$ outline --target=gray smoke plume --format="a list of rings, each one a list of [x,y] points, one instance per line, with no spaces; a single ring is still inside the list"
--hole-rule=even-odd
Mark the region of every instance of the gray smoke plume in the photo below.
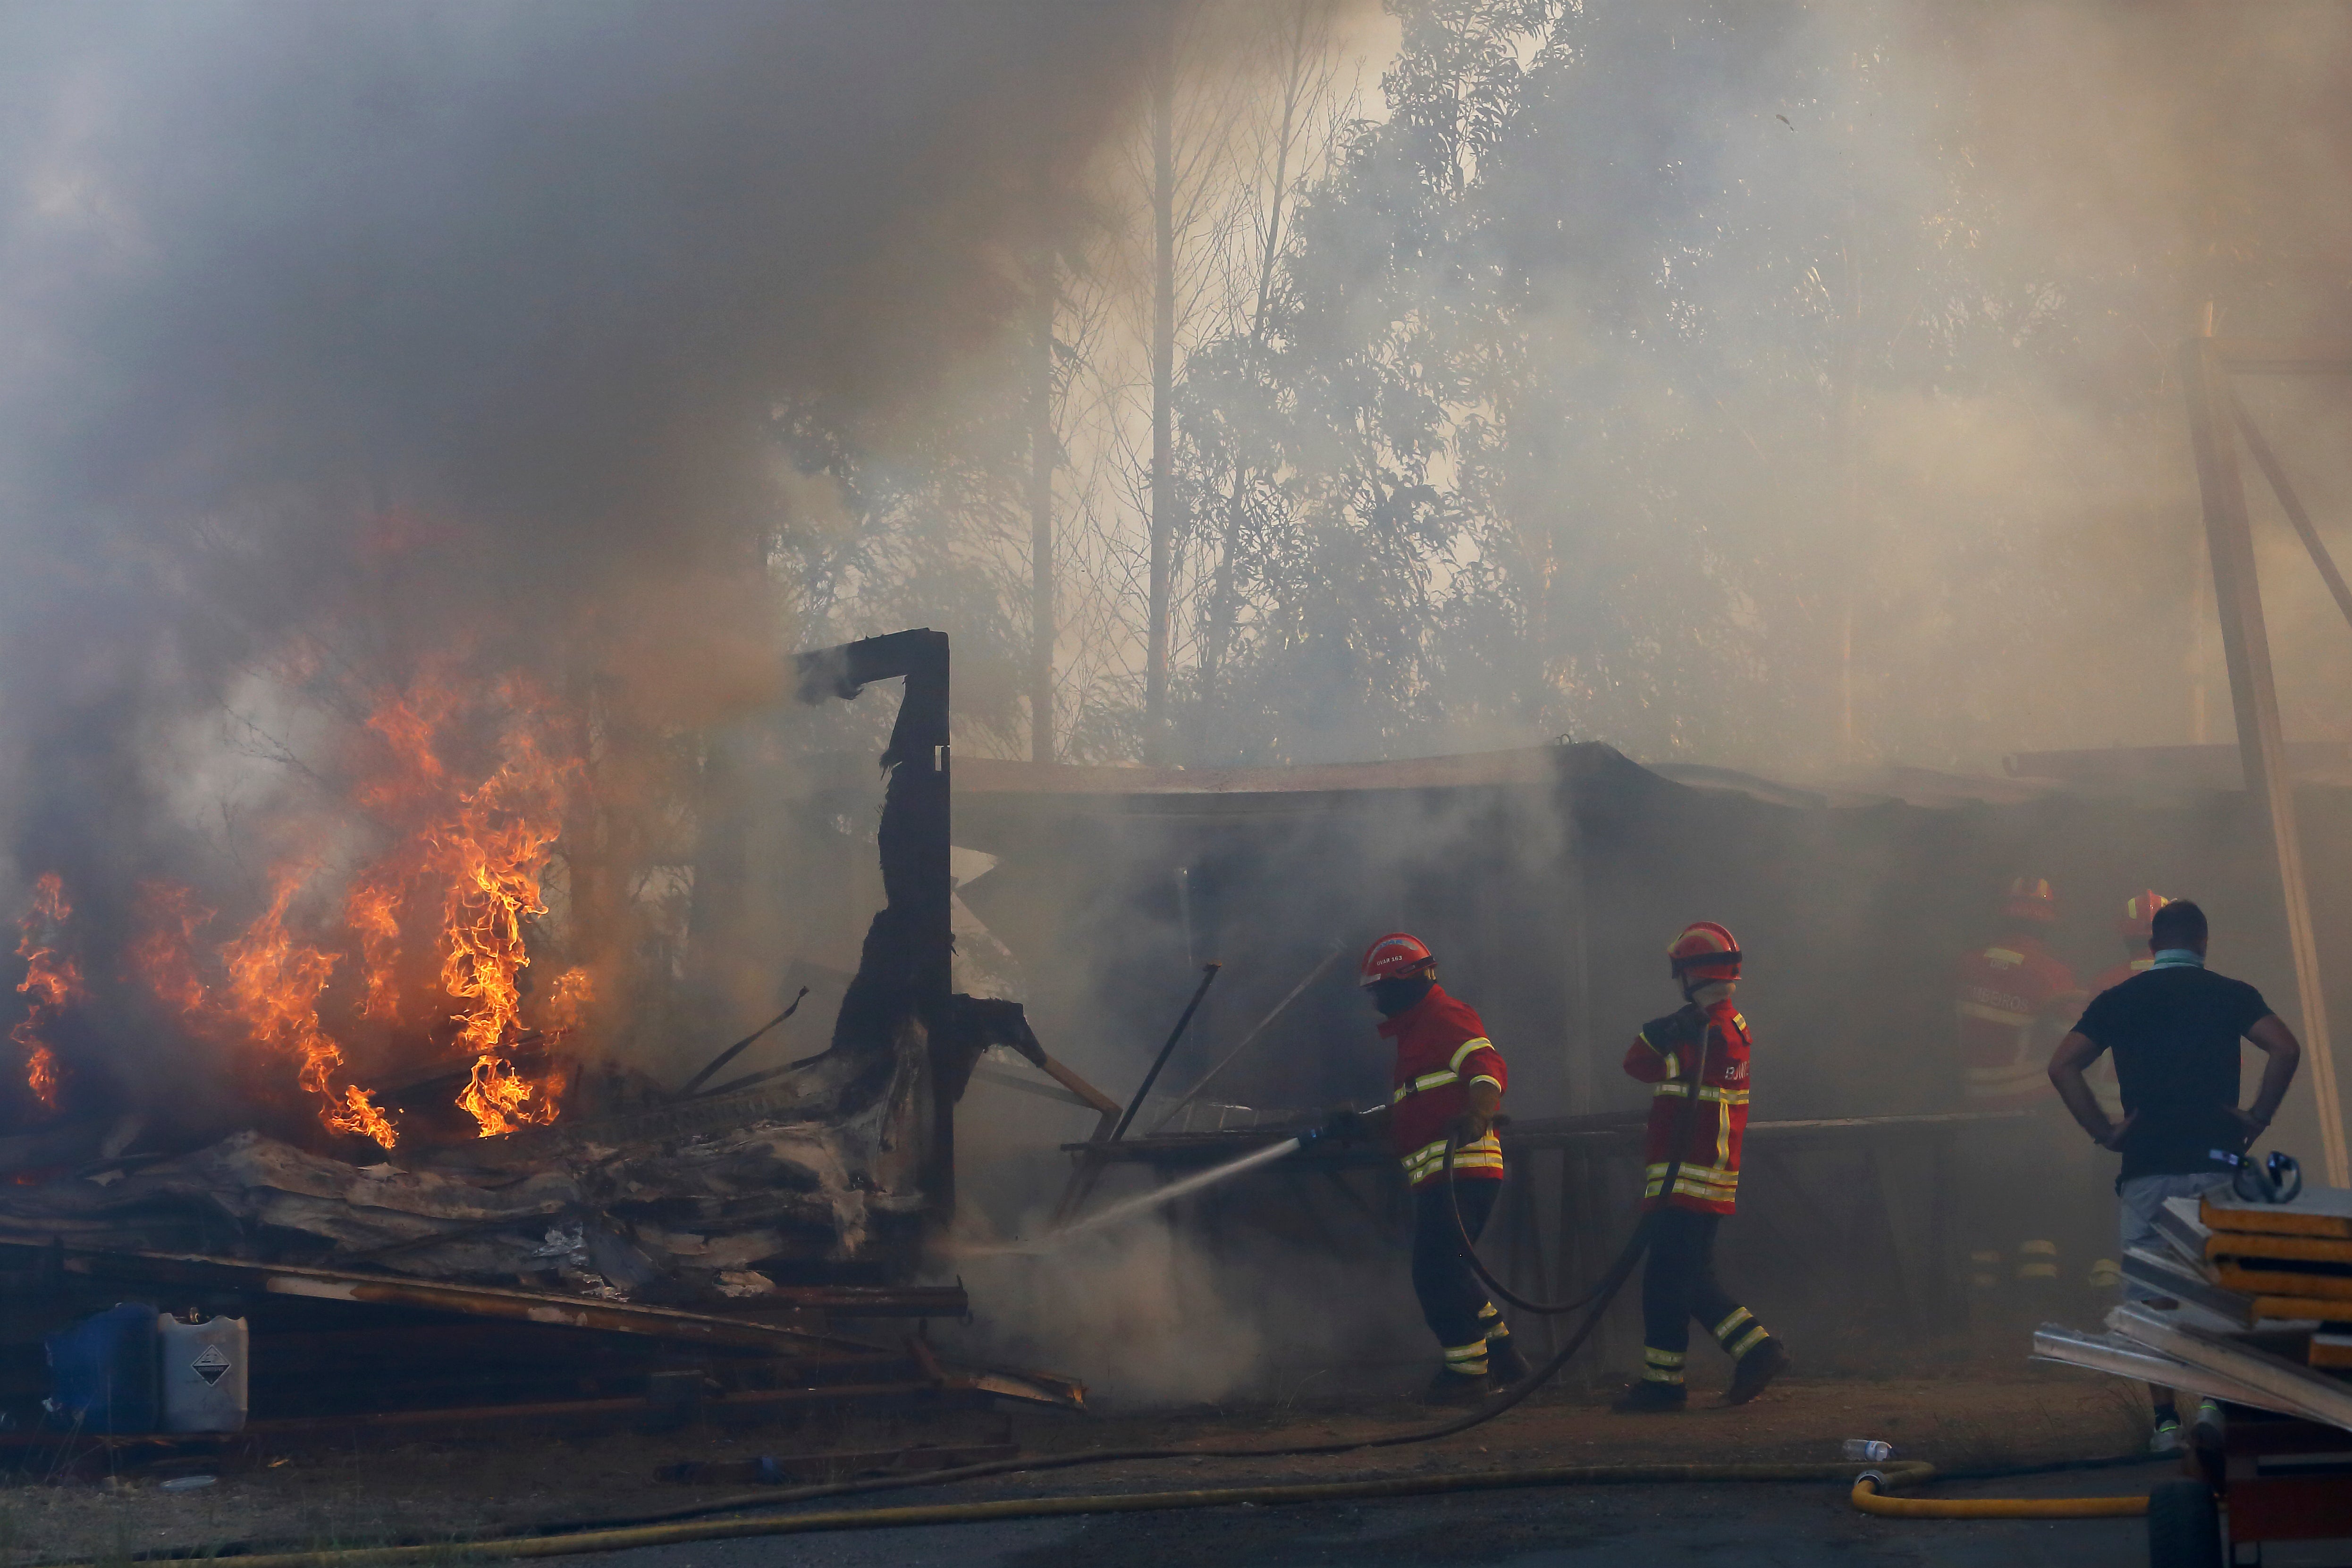
[[[888,419],[999,326],[1037,240],[1072,221],[1078,171],[1128,110],[1155,12],[1036,0],[965,7],[714,2],[688,6],[518,2],[382,7],[120,4],[12,6],[0,26],[0,830],[22,876],[61,870],[92,944],[122,929],[135,878],[169,873],[252,898],[262,867],[228,865],[185,830],[190,814],[333,771],[332,725],[272,702],[289,686],[322,699],[398,682],[436,659],[479,673],[525,669],[550,693],[593,696],[610,731],[689,726],[783,696],[777,658],[792,643],[765,563],[800,491],[768,435],[777,405],[815,406],[839,426]],[[297,767],[259,786],[236,775],[253,752]]]

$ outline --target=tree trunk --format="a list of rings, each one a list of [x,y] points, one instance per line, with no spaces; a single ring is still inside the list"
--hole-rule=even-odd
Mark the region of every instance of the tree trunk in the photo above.
[[[1152,337],[1152,453],[1146,702],[1143,750],[1146,762],[1164,762],[1167,715],[1172,543],[1175,522],[1172,464],[1172,389],[1174,321],[1173,226],[1174,174],[1172,133],[1173,37],[1165,38],[1154,84],[1154,306]]]
[[[1053,682],[1055,621],[1053,482],[1056,444],[1052,408],[1056,273],[1055,257],[1049,247],[1039,257],[1034,286],[1034,377],[1031,396],[1033,465],[1031,483],[1033,595],[1032,668],[1030,682],[1033,761],[1043,764],[1054,761],[1054,703]]]

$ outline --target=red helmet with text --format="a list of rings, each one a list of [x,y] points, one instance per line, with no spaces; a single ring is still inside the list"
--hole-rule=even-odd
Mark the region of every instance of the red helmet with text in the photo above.
[[[1693,981],[1734,980],[1740,976],[1741,953],[1736,939],[1724,926],[1711,921],[1699,921],[1686,926],[1668,947],[1671,973],[1677,980]]]
[[[2145,890],[2126,900],[2116,924],[2117,933],[2125,938],[2145,940],[2152,935],[2153,913],[2173,900],[2152,890]]]
[[[2054,923],[2057,918],[2056,901],[2051,882],[2046,879],[2020,875],[2011,880],[2001,910],[2005,918],[2042,923]]]
[[[1369,987],[1380,982],[1410,976],[1434,963],[1433,956],[1423,942],[1408,932],[1392,932],[1377,939],[1364,952],[1360,971],[1359,987]]]

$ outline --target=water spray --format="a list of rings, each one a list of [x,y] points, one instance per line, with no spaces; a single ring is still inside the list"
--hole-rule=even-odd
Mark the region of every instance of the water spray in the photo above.
[[[960,1257],[1043,1256],[1085,1236],[1116,1226],[1160,1208],[1178,1199],[1293,1153],[1312,1139],[1312,1134],[1298,1134],[1256,1149],[1234,1160],[1111,1205],[1078,1222],[1062,1226],[1036,1241],[951,1248]]]

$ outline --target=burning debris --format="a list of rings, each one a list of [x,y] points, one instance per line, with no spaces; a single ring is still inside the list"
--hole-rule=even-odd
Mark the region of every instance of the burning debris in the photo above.
[[[544,881],[584,770],[575,725],[531,681],[514,674],[478,688],[453,668],[434,669],[379,696],[345,748],[345,795],[371,843],[341,882],[340,903],[327,908],[336,877],[319,843],[299,843],[268,870],[268,903],[240,930],[224,934],[196,889],[162,879],[142,881],[120,978],[143,991],[171,1028],[227,1058],[268,1101],[297,1090],[328,1131],[394,1149],[402,1132],[382,1089],[357,1081],[362,1074],[399,1086],[425,1061],[457,1059],[467,1069],[452,1100],[483,1138],[555,1120],[567,1075],[549,1047],[579,1031],[594,988],[584,966],[563,967],[525,1016],[525,984],[547,913]],[[61,929],[67,910],[55,872],[42,881],[35,912]]]
[[[70,914],[59,876],[50,871],[37,880],[32,906],[23,919],[17,953],[26,961],[27,972],[16,989],[27,997],[26,1015],[11,1030],[11,1037],[26,1053],[26,1081],[32,1097],[45,1111],[54,1112],[60,1103],[58,1056],[47,1038],[59,1015],[84,996],[79,968],[71,957],[59,952],[61,925]]]
[[[237,929],[184,882],[143,880],[118,962],[90,952],[59,875],[43,876],[23,930],[29,1006],[16,1035],[39,1105],[32,1132],[1,1141],[0,1239],[124,1252],[189,1254],[534,1287],[609,1298],[697,1304],[751,1298],[845,1267],[875,1278],[903,1274],[952,1198],[952,1109],[981,1051],[994,1042],[1042,1058],[1017,1005],[950,994],[946,638],[912,631],[805,657],[802,671],[812,701],[898,677],[908,684],[885,761],[890,773],[878,834],[887,904],[875,918],[825,1052],[706,1091],[707,1070],[673,1093],[639,1078],[635,1104],[604,1089],[614,1076],[583,1057],[595,992],[588,967],[566,957],[567,827],[589,818],[586,729],[527,679],[468,684],[445,668],[377,696],[343,752],[341,789],[364,821],[359,852],[339,876],[319,832],[268,868],[267,903]],[[57,1022],[95,1004],[82,961],[111,1000],[128,996],[193,1047],[215,1053],[236,1085],[247,1122],[220,1135],[131,1097],[128,1112],[59,1079],[77,1069],[50,1042]]]
[[[964,1311],[962,1291],[905,1285],[928,1234],[952,1205],[952,1111],[981,1051],[1000,1043],[1045,1060],[1017,1005],[950,994],[946,638],[915,631],[804,658],[811,700],[903,676],[879,833],[886,891],[824,1052],[703,1089],[745,1040],[672,1092],[589,1062],[581,1055],[594,993],[587,965],[567,961],[557,910],[572,890],[563,840],[588,814],[585,730],[520,679],[470,691],[447,677],[416,682],[373,706],[345,762],[369,834],[336,899],[326,857],[279,860],[261,910],[232,931],[190,885],[144,881],[118,963],[95,960],[60,876],[44,877],[24,931],[31,1005],[18,1031],[32,1089],[49,1088],[32,1131],[0,1142],[0,1255],[29,1262],[28,1288],[67,1300],[74,1286],[200,1293],[212,1309],[264,1313],[252,1352],[258,1364],[316,1324],[269,1321],[274,1297],[554,1326],[735,1355],[708,1373],[722,1396],[763,1410],[857,1374],[906,1361],[905,1379],[849,1391],[1020,1397],[1068,1407],[1082,1391],[1049,1377],[949,1374],[925,1346],[898,1351],[822,1334],[825,1311],[918,1317]],[[85,972],[223,1062],[236,1079],[248,1123],[216,1137],[151,1103],[117,1115],[50,1039],[60,1018],[105,1026]],[[628,1376],[659,1375],[663,1352],[630,1352]],[[313,1408],[310,1391],[279,1388],[278,1411]]]

